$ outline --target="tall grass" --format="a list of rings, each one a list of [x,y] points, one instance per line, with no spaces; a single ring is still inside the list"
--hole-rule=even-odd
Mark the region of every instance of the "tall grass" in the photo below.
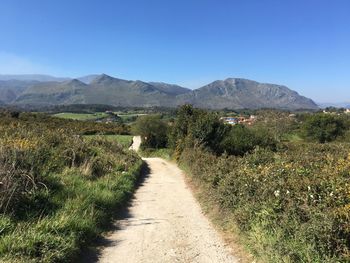
[[[128,151],[117,142],[109,141],[99,138],[92,140],[86,140],[73,129],[71,123],[65,127],[52,125],[51,119],[43,118],[35,121],[35,117],[30,116],[31,123],[20,118],[13,118],[5,114],[1,116],[0,127],[1,136],[0,141],[0,262],[70,262],[78,253],[80,248],[98,236],[109,221],[118,207],[122,205],[132,192],[141,169],[142,161],[136,154]]]

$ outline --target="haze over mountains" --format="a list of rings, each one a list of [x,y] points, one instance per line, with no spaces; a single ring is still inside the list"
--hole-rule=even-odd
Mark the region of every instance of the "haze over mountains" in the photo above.
[[[43,106],[77,104],[100,104],[127,107],[150,107],[154,106],[165,107],[175,107],[186,103],[190,103],[197,107],[212,109],[272,108],[287,109],[317,109],[318,107],[312,100],[304,97],[284,86],[273,84],[267,84],[245,79],[235,78],[229,78],[225,80],[218,80],[200,88],[193,90],[176,85],[158,82],[150,82],[123,80],[103,74],[101,75],[90,75],[75,79],[65,78],[59,78],[43,75],[0,75],[0,103],[21,106]]]

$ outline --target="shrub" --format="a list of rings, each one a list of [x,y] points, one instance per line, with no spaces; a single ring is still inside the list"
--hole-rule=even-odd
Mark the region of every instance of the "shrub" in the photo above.
[[[257,130],[253,130],[249,129],[242,125],[234,125],[230,130],[223,139],[221,143],[221,146],[224,151],[231,155],[243,155],[248,152],[250,152],[258,146],[273,149],[276,147],[276,143],[274,139],[266,131],[261,129]]]
[[[226,221],[237,225],[251,250],[255,255],[267,262],[343,262],[350,262],[350,219],[349,215],[350,199],[349,191],[350,179],[349,144],[302,144],[286,144],[277,152],[273,152],[267,149],[257,148],[253,152],[242,157],[236,156],[216,156],[198,147],[183,150],[180,159],[180,163],[188,168],[194,180],[200,183],[206,192],[205,197],[212,203],[218,204]]]
[[[184,148],[193,146],[196,144],[202,145],[215,153],[219,154],[223,151],[220,144],[225,135],[229,130],[229,126],[225,125],[219,120],[219,116],[214,113],[207,112],[203,110],[194,108],[190,105],[184,105],[177,110],[177,118],[170,132],[169,139],[171,148],[175,149],[175,155],[178,156]]]
[[[168,140],[167,134],[168,130],[167,124],[163,121],[159,115],[154,115],[150,116],[142,116],[137,119],[134,125],[133,129],[135,133],[140,135],[142,140],[141,147],[142,149],[149,148],[153,148],[157,149],[166,147]]]
[[[302,127],[303,133],[304,136],[314,141],[318,141],[320,143],[330,142],[335,140],[338,137],[344,134],[345,130],[345,124],[342,118],[333,115],[327,114],[314,114],[309,116],[305,121]]]

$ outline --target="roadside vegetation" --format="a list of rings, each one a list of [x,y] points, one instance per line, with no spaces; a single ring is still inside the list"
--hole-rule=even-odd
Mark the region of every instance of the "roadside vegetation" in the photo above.
[[[91,141],[92,140],[106,140],[110,142],[116,142],[125,148],[128,149],[131,145],[133,141],[133,136],[131,135],[88,135],[84,136],[84,139]]]
[[[136,121],[143,129],[142,143],[144,152],[159,154],[164,152],[171,153],[173,158],[185,169],[202,192],[206,203],[212,205],[212,210],[217,210],[225,229],[235,235],[239,233],[243,242],[251,253],[264,262],[350,262],[350,167],[349,118],[347,114],[302,113],[291,114],[287,112],[268,110],[255,112],[258,120],[251,126],[237,125],[233,126],[222,123],[219,119],[221,113],[203,111],[186,105],[178,109],[177,115],[174,121],[166,121],[159,118],[150,118]]]
[[[133,192],[143,162],[136,154],[126,149],[126,144],[130,142],[130,137],[119,137],[120,134],[129,134],[128,127],[121,124],[106,124],[59,119],[42,114],[38,114],[11,112],[0,112],[0,262],[73,262],[79,253],[81,247],[86,246],[102,232],[115,214],[116,209],[124,204]],[[94,134],[94,137],[86,138],[85,134]],[[114,134],[105,140],[104,135]],[[119,138],[123,138],[122,144],[118,143]]]

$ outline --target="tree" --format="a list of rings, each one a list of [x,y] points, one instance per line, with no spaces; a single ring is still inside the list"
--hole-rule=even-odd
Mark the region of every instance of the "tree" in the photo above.
[[[253,150],[258,146],[265,148],[269,148],[273,151],[276,147],[276,142],[266,129],[261,129],[253,130],[242,125],[234,125],[230,130],[222,141],[221,144],[222,149],[228,154],[233,155],[242,155]]]
[[[197,142],[202,145],[210,149],[216,153],[222,153],[221,142],[225,136],[228,131],[230,130],[230,126],[226,125],[218,119],[220,118],[217,115],[217,114],[201,111],[197,115],[195,120],[190,123],[189,130],[190,130],[189,135],[192,140]]]
[[[332,115],[328,114],[315,114],[311,115],[307,118],[302,126],[303,135],[308,138],[322,143],[334,141],[337,137],[343,135],[345,131],[346,127],[344,120],[337,116]]]
[[[166,147],[168,140],[167,132],[168,130],[167,124],[163,121],[159,115],[151,115],[149,116],[140,116],[136,121],[133,127],[133,131],[141,136],[141,148],[145,149],[146,148],[162,148]]]
[[[178,155],[186,147],[192,147],[196,143],[206,147],[216,153],[221,153],[220,143],[226,133],[229,129],[229,127],[221,122],[217,114],[194,108],[190,105],[183,105],[178,109],[177,118],[171,130],[170,137],[170,146],[177,151]]]

